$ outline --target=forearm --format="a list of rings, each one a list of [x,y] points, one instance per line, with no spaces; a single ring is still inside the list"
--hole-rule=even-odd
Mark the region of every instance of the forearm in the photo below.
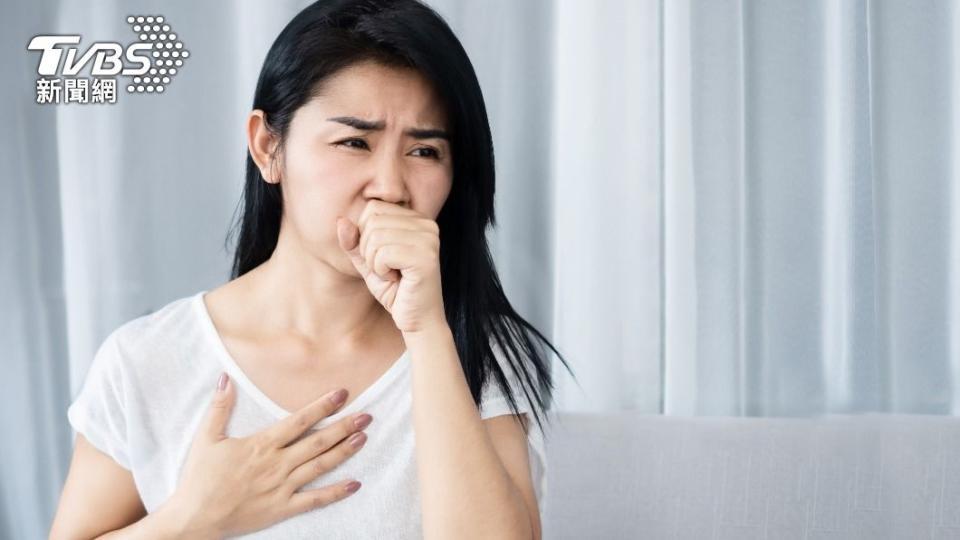
[[[187,523],[186,516],[174,507],[172,501],[168,501],[154,512],[148,514],[138,521],[126,527],[109,532],[95,538],[99,540],[118,540],[135,539],[168,540],[194,539],[203,540],[217,540],[221,537],[211,532],[195,530]]]
[[[183,536],[178,535],[174,529],[167,523],[165,523],[162,515],[155,513],[150,513],[138,521],[121,529],[118,529],[97,537],[97,540],[114,540],[137,539],[166,540],[172,540],[184,538]]]
[[[443,324],[415,333],[405,333],[404,338],[412,360],[413,419],[415,433],[424,539],[481,537],[482,538],[531,539],[533,533],[523,498],[500,461],[471,395],[449,326]]]

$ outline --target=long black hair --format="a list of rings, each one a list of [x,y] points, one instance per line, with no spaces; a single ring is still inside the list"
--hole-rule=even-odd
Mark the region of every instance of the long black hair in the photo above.
[[[264,111],[268,128],[283,142],[295,111],[320,91],[323,82],[338,71],[359,62],[373,60],[386,66],[414,68],[431,82],[445,104],[450,124],[453,165],[452,189],[436,220],[440,231],[440,259],[442,290],[445,312],[474,402],[480,404],[481,391],[490,375],[501,388],[514,414],[518,413],[514,390],[494,355],[493,347],[498,348],[526,397],[542,432],[544,412],[550,407],[554,387],[543,344],[549,347],[570,371],[570,367],[547,338],[515,312],[505,296],[488,248],[485,232],[488,225],[495,225],[494,206],[495,178],[493,144],[482,93],[472,65],[462,45],[441,16],[418,0],[320,0],[306,7],[285,26],[267,53],[256,88],[252,108]],[[237,278],[269,259],[277,244],[282,213],[282,183],[267,183],[248,151],[246,158],[246,177],[242,201],[243,215],[230,279]]]

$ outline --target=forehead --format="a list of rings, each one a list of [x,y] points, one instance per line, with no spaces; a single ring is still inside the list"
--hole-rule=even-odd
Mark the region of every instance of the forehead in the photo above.
[[[338,71],[324,82],[319,94],[306,104],[316,115],[341,116],[353,116],[368,120],[386,120],[388,128],[397,123],[401,127],[415,126],[445,127],[447,118],[441,99],[429,81],[413,68],[388,67],[374,62],[361,62]]]

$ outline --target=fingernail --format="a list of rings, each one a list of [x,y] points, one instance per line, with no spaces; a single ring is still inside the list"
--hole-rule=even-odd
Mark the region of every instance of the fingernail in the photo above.
[[[355,492],[359,489],[361,485],[360,482],[356,481],[352,481],[346,485],[345,488],[346,491],[351,493]]]
[[[226,388],[228,376],[225,372],[222,372],[218,380],[217,388],[218,392],[222,392]]]
[[[338,405],[342,403],[346,397],[347,393],[346,389],[339,389],[331,395],[329,399],[334,405]]]
[[[372,420],[372,416],[365,413],[356,418],[354,423],[357,429],[362,429],[369,425]]]
[[[357,448],[361,446],[365,440],[365,433],[359,432],[354,434],[348,438],[348,442],[352,447]]]

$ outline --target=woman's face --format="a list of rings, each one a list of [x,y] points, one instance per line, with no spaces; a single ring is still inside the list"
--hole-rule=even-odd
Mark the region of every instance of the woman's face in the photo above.
[[[356,224],[368,200],[378,199],[412,209],[429,218],[436,219],[451,189],[453,169],[446,114],[430,84],[415,70],[386,67],[377,63],[363,62],[341,70],[325,82],[322,95],[311,100],[295,112],[272,178],[268,154],[259,165],[267,180],[281,182],[284,206],[281,235],[287,234],[310,255],[351,274],[357,273],[337,243],[336,216],[346,216]],[[251,146],[267,147],[267,135],[261,134],[259,144],[254,111],[251,117]]]

